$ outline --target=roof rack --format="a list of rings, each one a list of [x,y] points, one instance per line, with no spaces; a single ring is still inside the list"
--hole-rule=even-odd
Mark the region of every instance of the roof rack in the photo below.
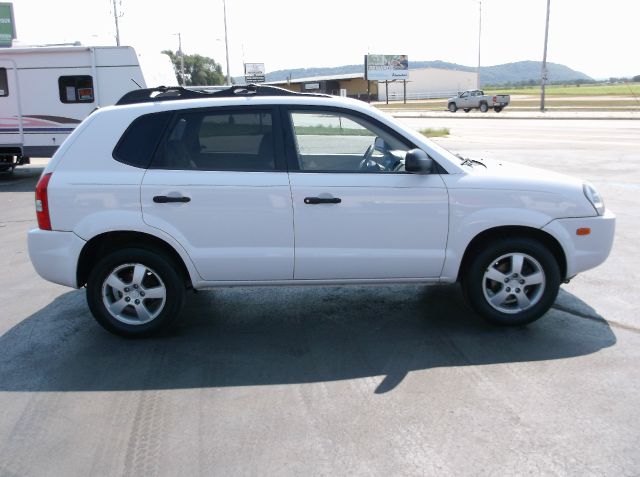
[[[230,97],[253,96],[300,96],[329,97],[331,95],[311,93],[297,93],[280,87],[251,84],[239,86],[232,86],[226,89],[215,91],[199,90],[193,87],[189,89],[182,87],[168,87],[162,86],[155,88],[151,88],[135,90],[125,94],[115,105],[124,105],[140,103],[177,100]]]

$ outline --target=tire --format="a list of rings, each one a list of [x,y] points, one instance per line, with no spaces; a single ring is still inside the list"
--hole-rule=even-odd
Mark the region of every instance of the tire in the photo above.
[[[553,254],[542,244],[534,240],[523,238],[500,239],[482,249],[473,257],[462,278],[462,289],[471,307],[480,315],[489,322],[500,325],[513,326],[525,325],[538,319],[547,312],[556,299],[559,290],[561,279],[559,266]]]
[[[456,104],[452,102],[448,104],[448,110],[453,113],[455,113],[456,112],[458,108]]]
[[[495,106],[494,109],[495,112],[498,113],[502,111],[502,107],[498,106]]]
[[[469,108],[465,108],[464,111],[465,113],[469,113],[470,111],[470,109]]]
[[[489,109],[488,106],[486,102],[482,102],[479,108],[481,112],[486,113],[488,110]]]
[[[158,334],[167,330],[175,318],[179,315],[183,305],[185,293],[185,281],[179,273],[177,264],[164,254],[158,251],[135,248],[125,248],[108,254],[98,261],[90,273],[87,281],[86,296],[89,309],[98,323],[111,333],[128,338],[142,338]]]

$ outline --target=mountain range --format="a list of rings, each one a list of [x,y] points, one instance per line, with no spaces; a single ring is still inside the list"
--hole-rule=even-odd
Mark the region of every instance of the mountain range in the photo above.
[[[498,65],[481,67],[480,71],[482,85],[498,85],[530,81],[539,81],[541,72],[541,61],[521,61]],[[362,72],[364,68],[363,64],[353,64],[334,67],[300,68],[274,71],[266,74],[266,81],[283,81],[290,77],[292,79],[312,77],[355,73]],[[574,70],[564,65],[547,62],[550,82],[562,82],[578,80],[592,81],[588,75]],[[428,68],[436,68],[466,71],[476,71],[476,68],[438,60],[434,61],[410,61],[409,69]],[[243,78],[236,78],[236,82],[243,82]]]

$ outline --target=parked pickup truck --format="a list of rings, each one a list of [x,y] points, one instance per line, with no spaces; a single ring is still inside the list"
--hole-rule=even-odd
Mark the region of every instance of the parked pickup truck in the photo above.
[[[510,95],[495,95],[491,96],[485,95],[482,90],[468,90],[470,91],[461,92],[456,96],[448,99],[448,110],[454,113],[459,109],[463,109],[466,113],[473,109],[480,109],[483,113],[492,108],[498,113],[510,103]]]

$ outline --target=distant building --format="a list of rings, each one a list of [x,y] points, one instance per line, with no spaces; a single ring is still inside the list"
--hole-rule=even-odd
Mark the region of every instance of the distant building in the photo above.
[[[388,87],[389,100],[403,100],[404,86],[403,81],[390,81],[387,85],[383,82],[374,81],[366,82],[363,72],[359,73],[320,76],[268,82],[269,84],[298,92],[320,93],[345,96],[366,100],[369,94],[372,101],[385,101],[387,88]],[[406,83],[407,100],[446,97],[453,95],[457,92],[477,88],[477,74],[473,72],[433,68],[409,69],[409,78]]]

